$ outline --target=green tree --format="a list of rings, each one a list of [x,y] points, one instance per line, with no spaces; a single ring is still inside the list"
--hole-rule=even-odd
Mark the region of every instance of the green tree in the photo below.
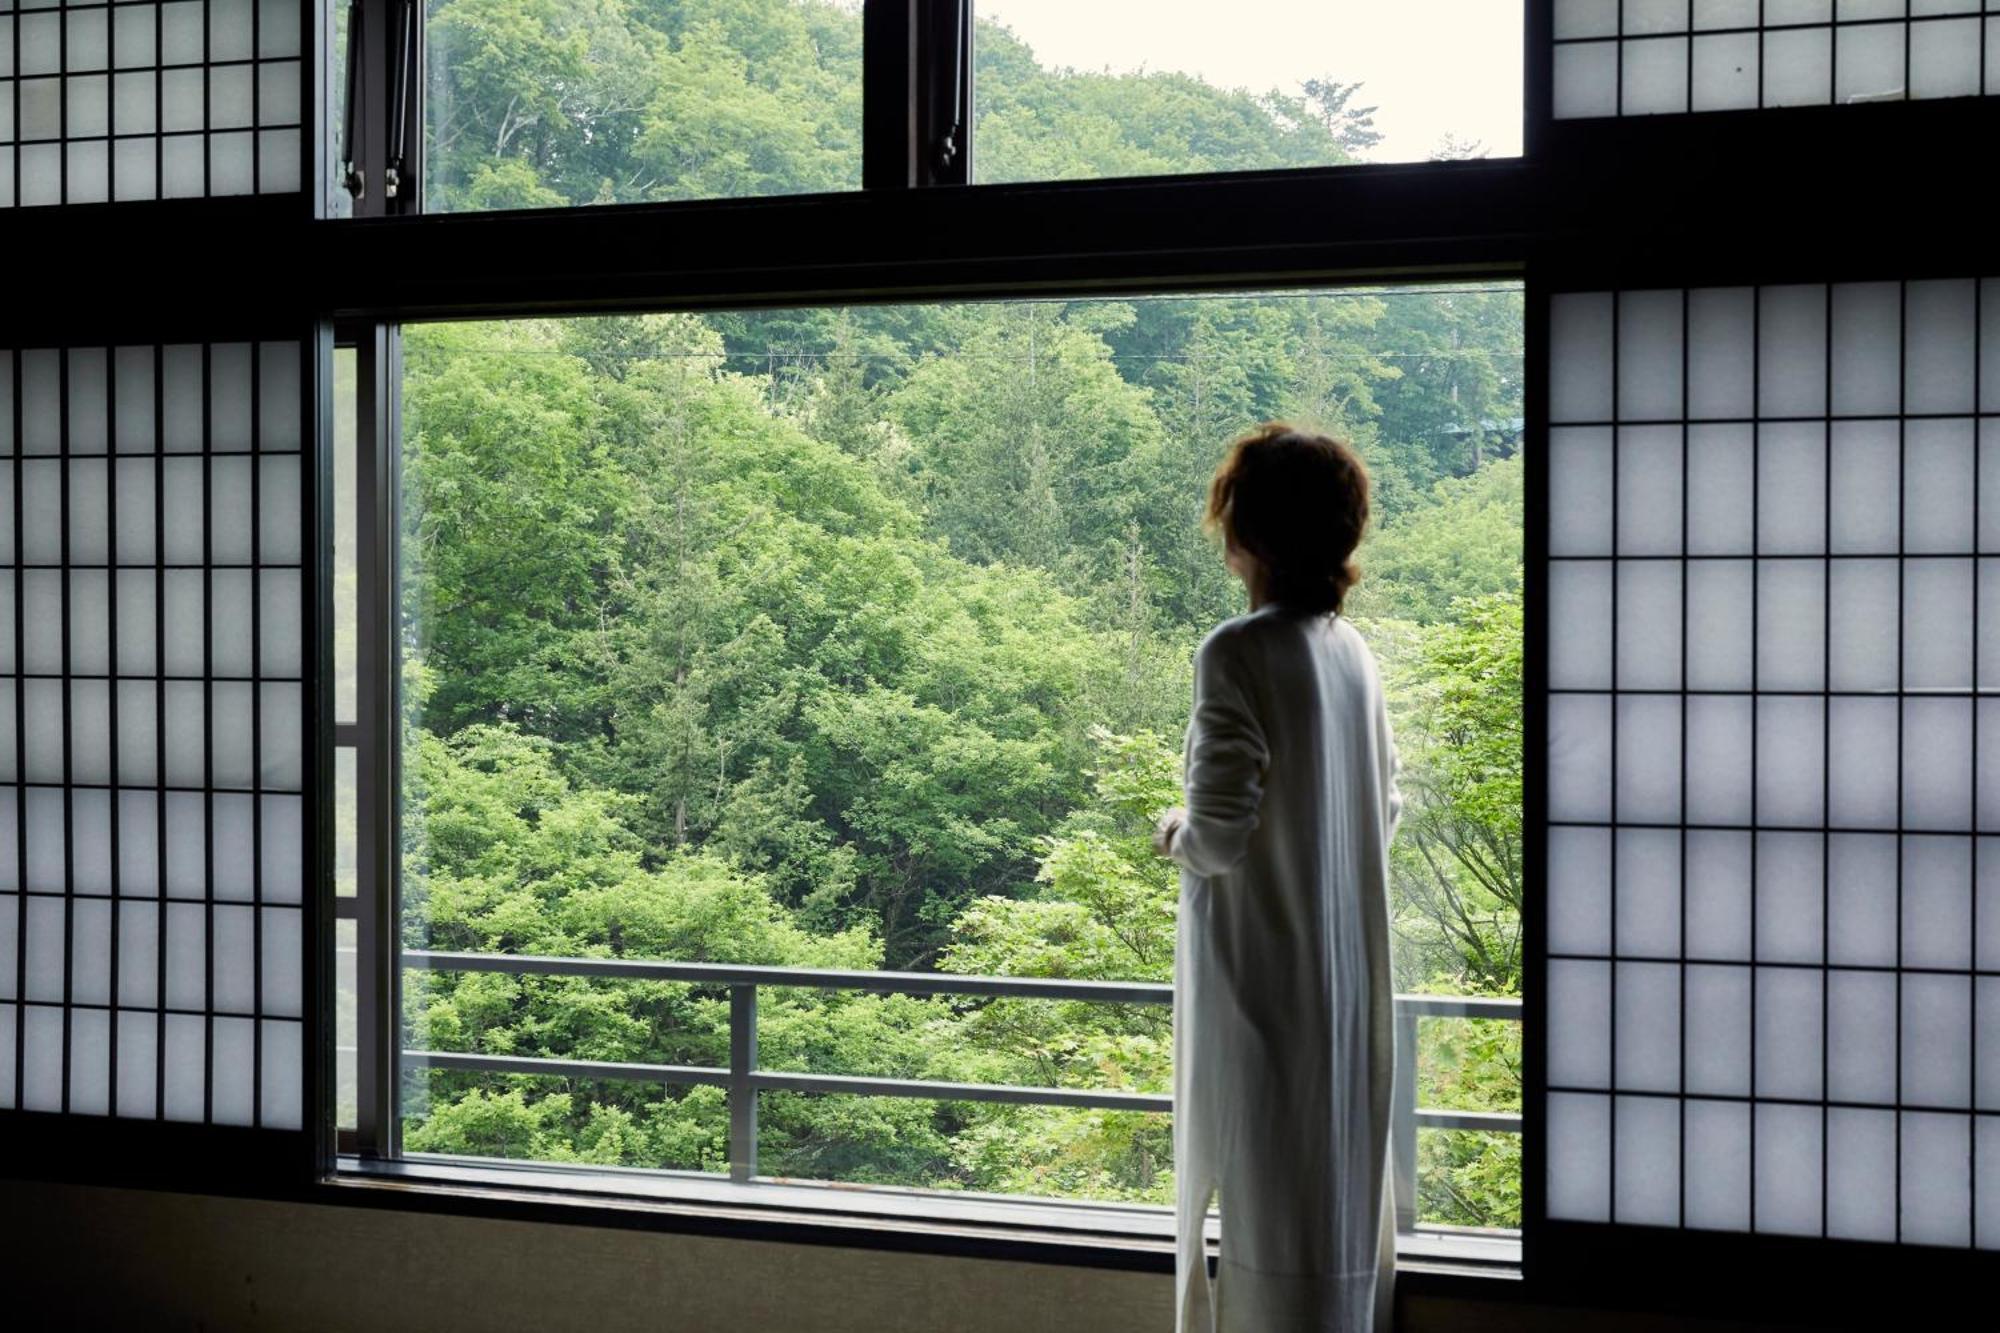
[[[1168,981],[1172,978],[1178,884],[1177,867],[1153,853],[1149,837],[1157,815],[1179,799],[1179,756],[1153,734],[1117,735],[1101,728],[1094,731],[1093,793],[1046,842],[1033,897],[987,897],[960,914],[943,968],[966,973],[1104,980]],[[1160,1114],[1041,1107],[990,1108],[959,1138],[954,1159],[992,1190],[1164,1202],[1172,1200],[1171,1124]],[[1011,1082],[1152,1092],[1171,1090],[1171,1015],[1163,1007],[1001,999],[981,1007],[963,1019],[964,1042]]]
[[[1517,457],[1493,462],[1469,477],[1444,479],[1431,486],[1424,505],[1384,514],[1358,558],[1364,576],[1355,591],[1353,610],[1356,616],[1402,618],[1430,625],[1458,617],[1454,604],[1458,598],[1520,591],[1525,486],[1523,461]]]

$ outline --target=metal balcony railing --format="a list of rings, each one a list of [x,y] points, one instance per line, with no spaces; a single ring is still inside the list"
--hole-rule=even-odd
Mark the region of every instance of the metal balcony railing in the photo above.
[[[791,1072],[760,1068],[757,1038],[758,993],[760,986],[1172,1006],[1173,988],[1165,984],[878,971],[857,971],[620,959],[553,957],[405,950],[400,959],[409,969],[679,982],[726,988],[730,996],[730,1058],[727,1067],[628,1063],[407,1049],[401,1054],[406,1067],[725,1087],[729,1095],[731,1176],[740,1183],[757,1180],[757,1093],[776,1090],[1171,1113],[1171,1095]],[[1441,1110],[1417,1106],[1415,1057],[1418,1022],[1426,1016],[1521,1021],[1521,1002],[1515,999],[1397,994],[1394,1001],[1398,1055],[1392,1131],[1400,1232],[1413,1231],[1416,1219],[1416,1137],[1421,1128],[1519,1133],[1519,1114]]]

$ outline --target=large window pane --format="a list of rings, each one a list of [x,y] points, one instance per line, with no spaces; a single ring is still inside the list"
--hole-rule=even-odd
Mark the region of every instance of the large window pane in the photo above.
[[[435,212],[793,194],[859,188],[861,176],[861,0],[580,0],[429,0],[425,210]]]
[[[1194,646],[1243,601],[1198,524],[1207,477],[1236,433],[1282,415],[1353,438],[1374,468],[1379,521],[1351,607],[1389,672],[1410,800],[1396,865],[1400,990],[1518,996],[1522,299],[1515,288],[1481,286],[410,326],[404,333],[405,947],[416,950],[1167,983],[1178,877],[1146,845],[1153,814],[1175,801]],[[416,1151],[710,1171],[743,1165],[727,1090],[615,1066],[729,1067],[735,1020],[729,987],[456,967],[406,969],[411,1046],[442,1054],[410,1071],[405,1142]],[[1158,1204],[1171,1198],[1171,1126],[1154,1103],[1040,1107],[787,1086],[759,1096],[759,1175]],[[1170,1087],[1171,1013],[1162,1003],[914,996],[761,984],[756,1025],[761,1070],[1158,1097]],[[1441,1016],[1417,1026],[1424,1106],[1508,1114],[1519,1108],[1519,1024]],[[1518,1222],[1518,1134],[1440,1136],[1421,1151],[1424,1220],[1499,1227]],[[519,1060],[590,1061],[566,1073]]]
[[[1075,179],[1519,155],[1522,131],[1522,7],[1518,0],[1240,0],[1226,5],[1197,0],[978,0],[973,169],[979,181]]]

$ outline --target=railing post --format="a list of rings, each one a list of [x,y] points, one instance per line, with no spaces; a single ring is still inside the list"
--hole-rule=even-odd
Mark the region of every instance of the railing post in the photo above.
[[[1409,1006],[1397,1004],[1395,1026],[1397,1051],[1392,1102],[1392,1150],[1396,1203],[1396,1224],[1399,1234],[1410,1234],[1414,1229],[1417,1215],[1416,1184],[1418,1014]]]
[[[751,1078],[757,1067],[757,986],[753,983],[735,983],[730,986],[730,1069],[728,1091],[730,1122],[729,1142],[732,1180],[747,1183],[757,1175],[757,1094]]]

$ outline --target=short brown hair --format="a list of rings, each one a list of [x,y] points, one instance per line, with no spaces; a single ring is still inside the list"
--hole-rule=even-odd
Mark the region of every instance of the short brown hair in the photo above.
[[[1365,466],[1349,445],[1327,436],[1274,420],[1237,439],[1211,480],[1204,527],[1255,556],[1268,571],[1270,598],[1289,610],[1311,613],[1338,611],[1360,574],[1351,559],[1369,518],[1369,481]]]

